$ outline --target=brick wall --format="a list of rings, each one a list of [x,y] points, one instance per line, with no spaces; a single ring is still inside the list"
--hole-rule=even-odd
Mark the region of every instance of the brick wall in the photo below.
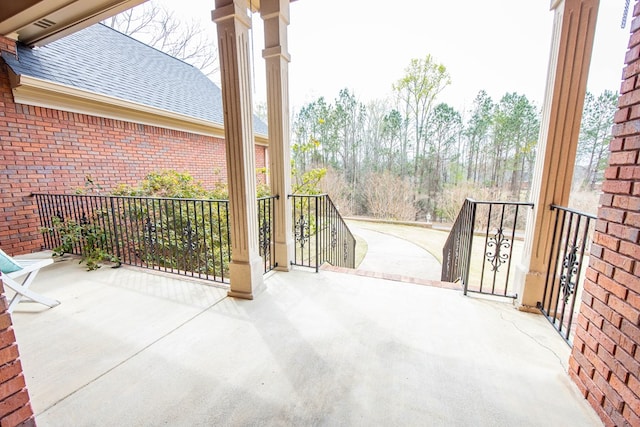
[[[570,363],[569,374],[607,426],[640,426],[640,136],[640,1],[636,1],[629,48],[626,57],[618,111],[616,115],[609,165],[606,171],[600,208],[584,287],[583,298]]]
[[[8,38],[1,35],[0,36],[0,51],[3,51],[8,52],[14,55],[15,57],[16,53],[16,44],[13,40]]]
[[[89,175],[107,190],[120,183],[135,184],[150,172],[165,169],[187,171],[211,189],[217,182],[226,182],[225,146],[222,139],[98,117],[13,103],[6,65],[0,61],[0,248],[13,255],[39,250],[42,244],[34,201],[30,194],[36,192],[71,192],[84,185],[85,177]],[[265,147],[256,145],[256,167],[265,167]],[[12,51],[12,42],[0,36],[0,50]]]
[[[2,278],[0,273],[0,423],[0,427],[19,426],[32,426],[36,425],[21,364],[10,315],[7,311],[8,305],[2,284]]]

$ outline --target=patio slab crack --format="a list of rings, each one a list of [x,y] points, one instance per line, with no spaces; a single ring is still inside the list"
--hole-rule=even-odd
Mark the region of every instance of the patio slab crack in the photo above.
[[[568,366],[564,364],[562,359],[559,355],[554,349],[540,341],[534,336],[523,329],[515,322],[512,320],[505,318],[504,313],[496,308],[492,307],[499,315],[501,320],[510,324],[519,332],[534,342],[534,343],[550,352],[558,361],[558,362],[565,372],[568,370]]]

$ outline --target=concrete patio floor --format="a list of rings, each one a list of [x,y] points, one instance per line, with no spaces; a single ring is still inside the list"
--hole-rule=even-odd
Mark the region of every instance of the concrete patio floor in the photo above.
[[[137,426],[160,425],[183,426],[307,425],[532,426],[598,426],[602,424],[565,373],[570,349],[542,316],[518,312],[509,304],[464,296],[458,291],[323,271],[297,270],[269,275],[266,290],[251,302],[227,297],[225,289],[127,267],[87,272],[74,260],[65,260],[43,269],[32,288],[63,303],[52,310],[36,304],[20,303],[13,317],[26,380],[39,426]]]

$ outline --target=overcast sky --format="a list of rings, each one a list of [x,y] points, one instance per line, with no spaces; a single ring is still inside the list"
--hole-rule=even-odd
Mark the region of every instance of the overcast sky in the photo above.
[[[479,90],[484,89],[496,100],[507,92],[515,91],[526,95],[540,106],[544,93],[549,54],[553,15],[549,10],[549,0],[486,0],[428,1],[422,0],[364,1],[342,0],[298,0],[290,5],[289,48],[292,58],[290,65],[290,96],[293,109],[322,95],[332,102],[342,88],[350,88],[361,101],[382,98],[391,93],[393,83],[402,77],[411,58],[423,58],[428,54],[447,67],[453,83],[441,93],[438,101],[449,103],[459,109],[468,109]],[[587,89],[597,94],[606,89],[619,90],[621,73],[630,29],[620,27],[625,0],[601,0],[592,65]],[[258,13],[253,18],[253,37],[255,86],[254,101],[265,99],[265,76],[261,51],[264,47],[262,23]],[[164,0],[171,7],[179,6],[179,12],[198,17],[215,32],[215,26],[209,19],[214,0]]]

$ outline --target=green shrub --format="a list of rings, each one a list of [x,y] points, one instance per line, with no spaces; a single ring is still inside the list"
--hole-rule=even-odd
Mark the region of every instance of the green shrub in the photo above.
[[[97,269],[101,267],[100,262],[108,261],[116,264],[116,268],[120,266],[120,260],[112,252],[108,234],[103,228],[98,225],[94,214],[94,222],[79,223],[72,219],[63,221],[57,216],[52,218],[52,227],[49,229],[46,228],[41,231],[55,233],[60,237],[60,245],[53,249],[54,256],[61,256],[67,253],[75,253],[76,249],[80,251],[81,258],[80,263],[85,262],[89,271]]]
[[[113,195],[130,196],[140,196],[166,198],[202,198],[207,199],[211,198],[211,192],[206,189],[187,172],[178,172],[174,170],[162,170],[164,171],[153,172],[147,175],[143,181],[137,186],[131,186],[122,184],[115,189],[112,193]]]
[[[231,257],[230,250],[230,233],[228,221],[228,189],[226,184],[219,184],[212,190],[207,189],[188,173],[171,170],[152,172],[136,186],[121,184],[110,194],[114,196],[124,196],[115,200],[104,212],[99,208],[89,215],[92,219],[85,223],[71,219],[64,221],[54,217],[53,228],[42,232],[58,233],[61,244],[53,252],[58,255],[80,251],[89,271],[98,268],[100,260],[120,263],[113,246],[118,245],[125,260],[134,257],[143,263],[168,269],[217,276],[228,276],[228,268]],[[78,190],[78,194],[92,193],[98,186],[87,176],[85,188]],[[258,197],[269,196],[270,190],[266,184],[257,184]],[[260,227],[264,226],[265,218],[260,218]],[[107,232],[99,224],[107,224]]]
[[[128,224],[118,228],[125,252],[135,254],[145,263],[169,269],[219,276],[228,274],[229,255],[228,206],[227,201],[200,200],[132,199],[118,206],[116,224]]]

